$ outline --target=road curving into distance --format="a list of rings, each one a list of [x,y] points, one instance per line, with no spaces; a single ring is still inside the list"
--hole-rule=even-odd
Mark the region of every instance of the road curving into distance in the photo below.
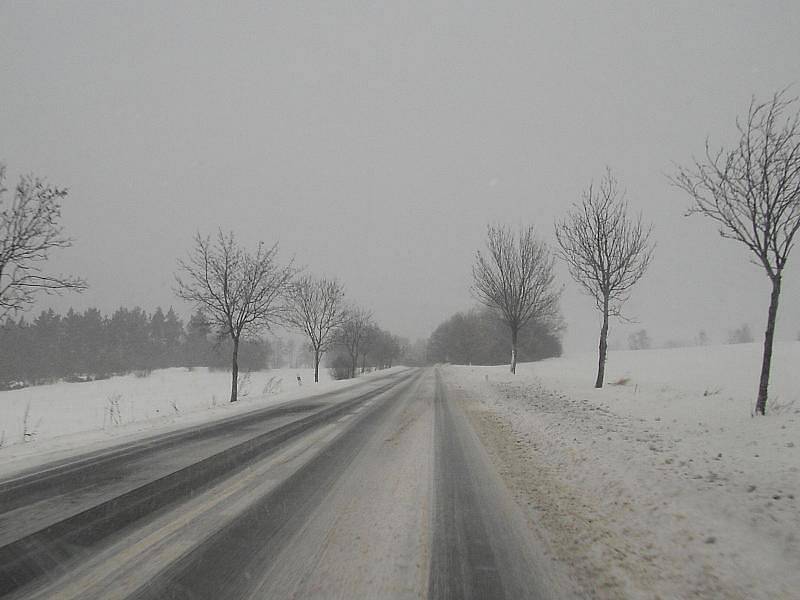
[[[435,369],[409,370],[369,380],[347,390],[328,393],[53,465],[0,482],[0,598],[80,599],[433,598],[559,598],[527,523],[498,478],[468,420]]]

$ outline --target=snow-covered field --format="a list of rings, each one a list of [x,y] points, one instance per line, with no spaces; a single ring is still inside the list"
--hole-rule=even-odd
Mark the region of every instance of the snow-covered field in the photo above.
[[[49,460],[53,460],[77,449],[94,449],[118,442],[223,418],[278,403],[352,385],[361,379],[333,381],[326,369],[320,369],[320,383],[313,383],[313,369],[277,369],[249,373],[240,379],[239,402],[229,403],[231,379],[228,371],[210,371],[205,368],[173,368],[154,371],[146,377],[138,377],[134,374],[85,383],[59,383],[0,392],[0,476]],[[302,386],[296,381],[299,374]],[[386,374],[388,370],[374,375]]]
[[[605,389],[593,389],[597,355],[585,354],[520,365],[515,377],[504,367],[445,367],[445,379],[464,393],[474,421],[499,467],[521,503],[529,507],[531,520],[542,532],[552,553],[569,564],[592,598],[800,598],[800,342],[776,343],[767,417],[751,418],[760,368],[761,346],[753,344],[610,353]]]

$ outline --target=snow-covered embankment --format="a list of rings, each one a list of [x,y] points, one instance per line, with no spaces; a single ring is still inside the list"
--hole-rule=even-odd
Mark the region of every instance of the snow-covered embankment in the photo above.
[[[776,344],[767,417],[751,418],[760,364],[759,344],[610,353],[606,388],[593,389],[596,355],[588,354],[520,365],[515,377],[505,367],[447,367],[442,370],[449,383],[465,390],[471,416],[506,480],[544,538],[551,554],[571,564],[573,572],[591,598],[796,598],[800,587],[800,384],[800,342]]]

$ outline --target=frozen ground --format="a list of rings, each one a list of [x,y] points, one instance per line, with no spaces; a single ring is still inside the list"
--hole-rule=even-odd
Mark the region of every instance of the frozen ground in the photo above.
[[[598,598],[800,598],[800,373],[800,342],[776,344],[767,417],[751,418],[760,364],[759,344],[610,353],[605,389],[593,389],[596,355],[588,354],[520,365],[515,377],[505,367],[447,367],[442,370],[449,382],[468,391],[470,415],[505,479],[556,557],[569,563],[588,596]]]
[[[111,444],[214,420],[326,391],[347,387],[360,380],[332,381],[326,369],[320,369],[320,383],[313,384],[313,369],[277,369],[250,373],[240,380],[239,401],[233,404],[229,402],[231,380],[229,372],[179,368],[152,371],[146,378],[129,375],[82,383],[59,383],[0,392],[0,477],[79,450],[97,449]],[[296,381],[299,374],[302,386]]]

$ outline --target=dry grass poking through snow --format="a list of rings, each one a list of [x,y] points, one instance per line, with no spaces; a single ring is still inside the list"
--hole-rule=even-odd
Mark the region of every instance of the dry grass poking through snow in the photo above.
[[[515,378],[503,368],[449,367],[442,369],[449,384],[462,388],[468,396],[471,417],[505,479],[545,539],[551,553],[569,564],[588,598],[797,598],[800,585],[800,412],[797,399],[800,394],[800,344],[784,344],[777,348],[773,387],[777,398],[767,418],[750,418],[758,367],[758,346],[716,347],[613,354],[609,370],[609,382],[629,377],[627,384],[595,390],[591,387],[593,355],[523,364]]]

